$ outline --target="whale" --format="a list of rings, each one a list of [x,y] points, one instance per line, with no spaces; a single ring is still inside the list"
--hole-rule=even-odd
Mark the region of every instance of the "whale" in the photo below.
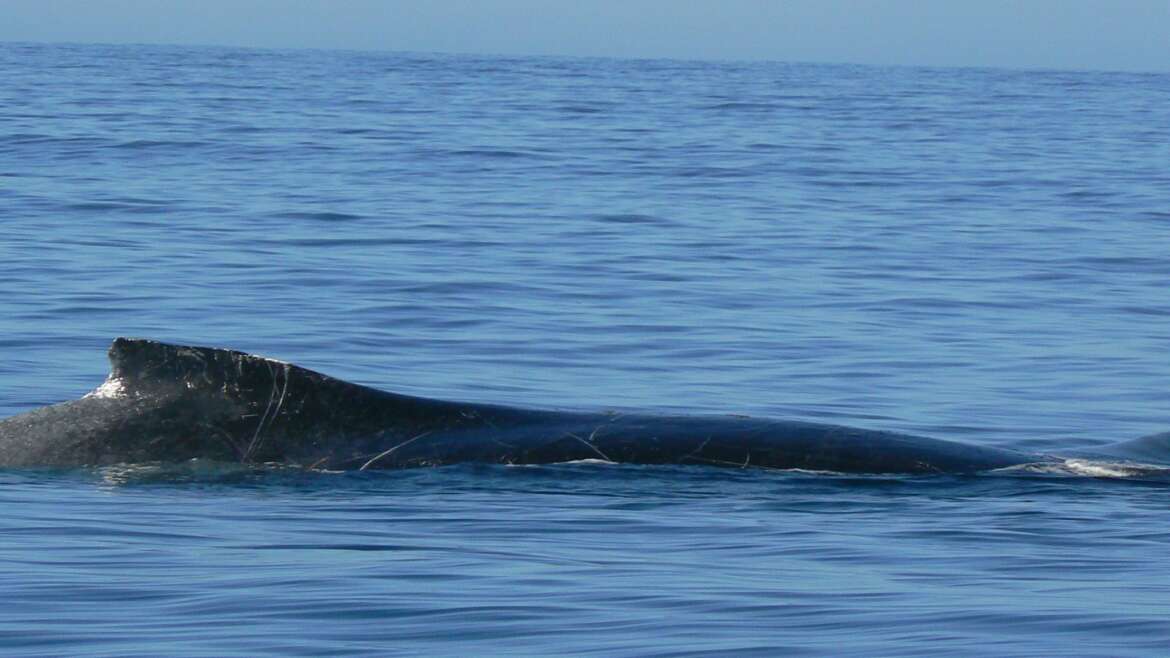
[[[274,464],[321,470],[366,470],[440,466],[463,463],[533,465],[591,460],[644,465],[689,465],[817,471],[853,474],[972,474],[1025,465],[1059,462],[1060,457],[885,431],[830,424],[729,415],[707,416],[644,414],[613,411],[561,411],[442,400],[399,394],[348,382],[282,361],[228,349],[170,344],[148,339],[116,338],[109,349],[110,373],[103,383],[85,396],[0,420],[0,468],[67,468],[200,460],[256,465]],[[1170,443],[1170,433],[1131,441],[1134,455],[1151,456]],[[1101,453],[1125,458],[1126,443]]]

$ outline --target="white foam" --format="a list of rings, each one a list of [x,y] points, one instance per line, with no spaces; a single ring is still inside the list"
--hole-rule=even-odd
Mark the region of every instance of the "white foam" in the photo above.
[[[1064,466],[1074,473],[1094,477],[1131,477],[1151,468],[1147,466],[1105,462],[1096,462],[1085,460],[1070,460],[1065,461]]]
[[[824,470],[797,468],[779,469],[764,467],[768,470],[778,470],[787,473],[791,473],[803,475],[828,476],[853,476],[858,475],[843,472]]]
[[[1130,478],[1170,473],[1170,469],[1165,466],[1128,462],[1099,461],[1084,459],[1066,459],[1060,461],[1025,464],[999,469],[999,472],[1017,471],[1021,472],[1079,477],[1108,478]]]

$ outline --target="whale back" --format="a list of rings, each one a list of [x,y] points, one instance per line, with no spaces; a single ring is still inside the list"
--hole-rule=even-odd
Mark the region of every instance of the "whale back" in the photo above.
[[[232,350],[167,344],[151,340],[118,338],[108,351],[112,369],[106,382],[81,399],[54,405],[0,421],[0,466],[78,466],[202,459],[248,463],[276,463],[333,469],[395,468],[468,462],[533,464],[588,459],[645,464],[711,464],[845,472],[970,473],[1046,459],[1013,451],[907,435],[813,423],[728,416],[702,417],[644,415],[615,412],[560,412],[445,401],[401,395],[339,380],[293,364]]]
[[[1137,461],[1159,463],[1170,463],[1170,432],[1162,432],[1157,434],[1147,435],[1134,439],[1111,444],[1095,449],[1087,450],[1089,452]]]

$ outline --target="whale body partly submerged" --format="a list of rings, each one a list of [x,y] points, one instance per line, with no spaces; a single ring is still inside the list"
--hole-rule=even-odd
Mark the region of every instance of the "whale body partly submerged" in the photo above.
[[[73,467],[202,459],[251,464],[279,463],[319,469],[383,469],[464,463],[541,464],[593,459],[636,464],[694,464],[861,473],[972,473],[1028,464],[1059,462],[1057,457],[835,425],[727,416],[701,417],[547,411],[445,401],[396,394],[338,380],[295,365],[232,350],[174,345],[149,340],[118,338],[110,348],[111,373],[105,383],[83,398],[39,409],[0,421],[0,467]],[[1100,452],[1114,456],[1163,454],[1170,433],[1107,447]]]

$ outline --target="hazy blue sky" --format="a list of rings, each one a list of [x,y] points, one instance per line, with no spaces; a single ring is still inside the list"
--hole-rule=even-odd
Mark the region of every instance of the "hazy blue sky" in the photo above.
[[[0,0],[0,40],[144,43],[182,43],[523,54],[549,54],[712,59],[758,59],[895,64],[967,65],[1168,71],[1170,67],[1170,0],[703,0],[383,0]]]

